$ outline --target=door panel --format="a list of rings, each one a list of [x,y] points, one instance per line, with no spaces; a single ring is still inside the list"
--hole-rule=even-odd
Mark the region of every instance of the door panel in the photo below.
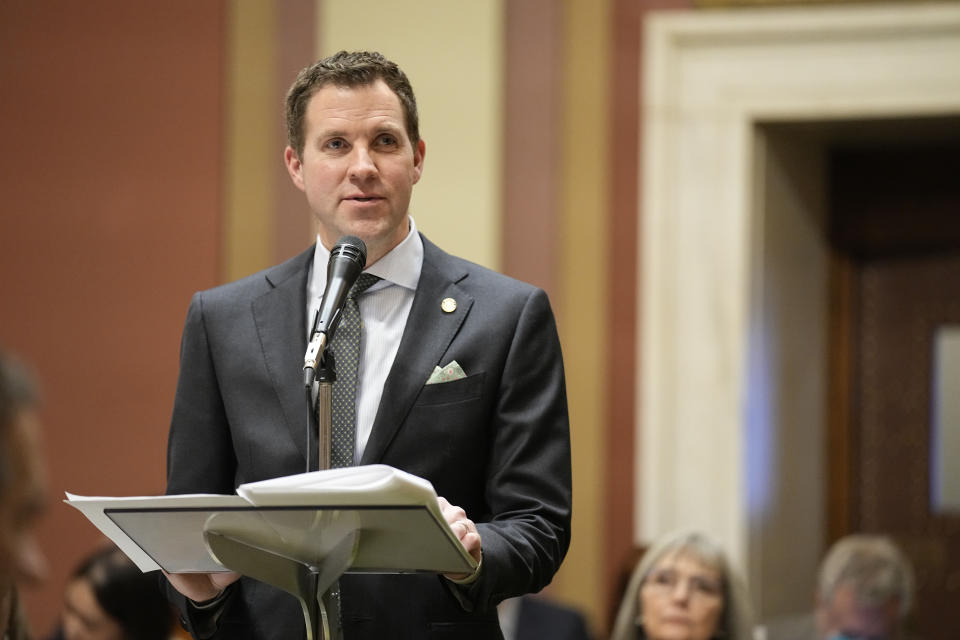
[[[935,331],[944,324],[960,325],[960,177],[960,146],[923,149],[861,150],[835,153],[831,160],[833,243],[840,267],[834,270],[834,288],[839,292],[832,304],[837,320],[832,321],[833,348],[847,351],[832,358],[835,368],[830,378],[850,395],[833,402],[830,439],[831,493],[830,535],[859,531],[891,534],[914,563],[917,585],[912,629],[927,640],[960,638],[960,513],[935,513],[931,497],[931,427]],[[951,459],[960,464],[960,450]]]

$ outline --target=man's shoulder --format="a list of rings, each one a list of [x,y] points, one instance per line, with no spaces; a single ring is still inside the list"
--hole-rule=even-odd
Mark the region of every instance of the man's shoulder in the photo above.
[[[297,277],[305,278],[313,256],[314,248],[312,246],[302,253],[281,263],[259,271],[234,281],[196,292],[195,296],[203,299],[204,303],[215,304],[247,301],[268,292],[292,278]]]
[[[432,267],[461,286],[479,294],[488,293],[492,295],[516,295],[525,297],[542,290],[534,285],[517,279],[466,259],[448,253],[438,247],[424,237],[424,264]]]

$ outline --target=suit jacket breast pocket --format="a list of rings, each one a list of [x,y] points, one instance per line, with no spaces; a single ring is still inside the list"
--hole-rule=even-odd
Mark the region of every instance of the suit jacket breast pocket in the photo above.
[[[415,403],[416,406],[454,404],[476,399],[481,396],[483,380],[485,374],[481,372],[461,379],[440,383],[425,385],[421,391]]]

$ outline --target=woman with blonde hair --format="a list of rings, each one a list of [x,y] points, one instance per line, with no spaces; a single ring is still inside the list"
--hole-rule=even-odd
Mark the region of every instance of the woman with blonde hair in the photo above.
[[[752,636],[752,622],[746,589],[742,580],[732,569],[723,550],[706,536],[698,532],[685,531],[667,535],[656,541],[640,560],[630,579],[616,618],[611,640],[750,640]]]

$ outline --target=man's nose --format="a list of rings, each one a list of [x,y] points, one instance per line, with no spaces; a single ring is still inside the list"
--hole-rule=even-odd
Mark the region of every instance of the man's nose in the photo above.
[[[357,144],[354,148],[351,156],[350,175],[351,179],[362,181],[370,178],[376,175],[378,170],[373,158],[368,148],[364,145]]]

